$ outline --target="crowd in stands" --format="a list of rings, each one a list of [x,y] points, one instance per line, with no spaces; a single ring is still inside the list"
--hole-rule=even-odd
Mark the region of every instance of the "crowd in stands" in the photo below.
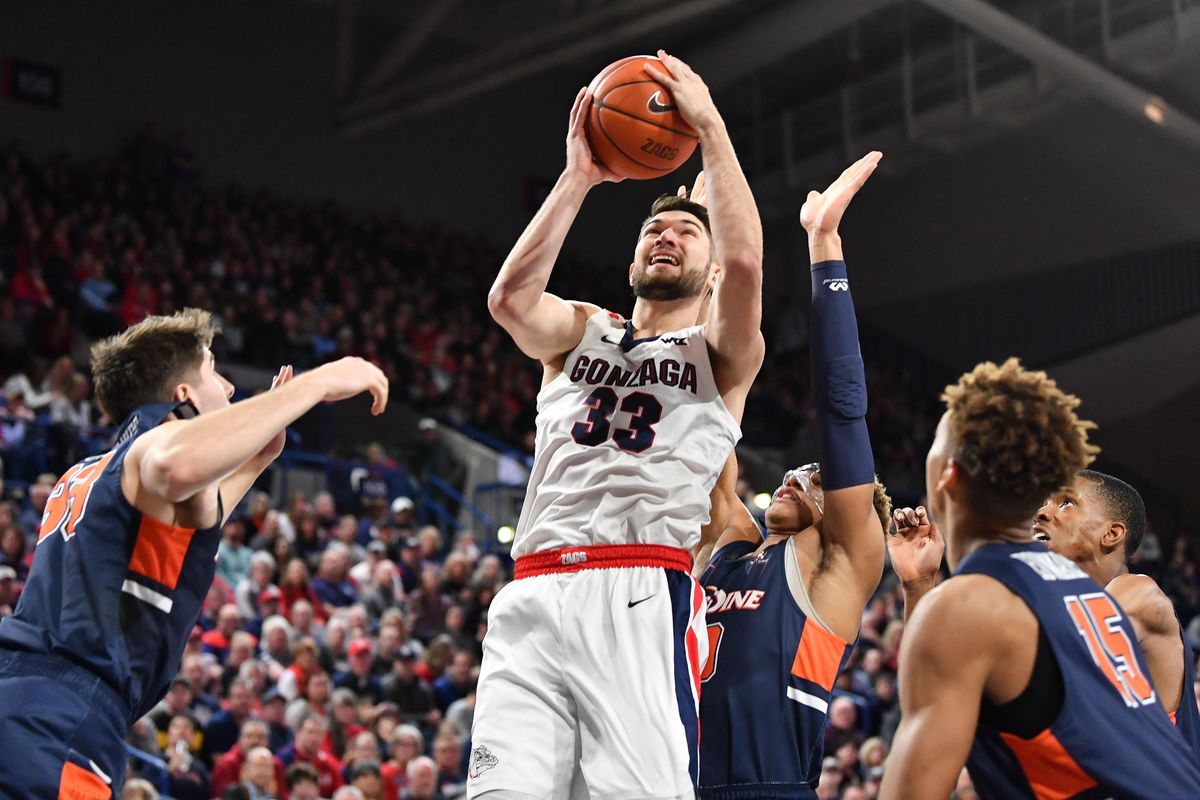
[[[60,157],[36,166],[13,149],[0,161],[0,452],[6,481],[29,488],[0,494],[0,615],[12,613],[31,562],[41,514],[58,473],[82,454],[106,446],[86,373],[86,343],[144,318],[190,305],[218,313],[225,332],[215,345],[219,359],[302,370],[348,353],[371,359],[391,377],[393,398],[459,426],[469,426],[512,445],[529,448],[540,373],[489,320],[482,301],[503,254],[482,241],[388,218],[354,219],[333,205],[311,206],[235,189],[198,191],[187,150],[144,136],[122,156],[79,165]],[[511,574],[511,561],[468,532],[418,525],[412,498],[402,495],[349,503],[329,492],[274,497],[256,490],[223,527],[216,579],[167,697],[129,732],[132,773],[122,797],[440,800],[464,796],[478,670],[489,605]],[[819,798],[823,800],[873,800],[898,720],[896,667],[903,626],[901,595],[890,572],[864,616],[859,642],[831,704]],[[884,362],[868,362],[873,439],[885,479],[919,496],[925,450],[936,421],[934,398],[912,373]],[[808,369],[801,346],[771,354],[747,406],[746,438],[776,441],[779,431],[809,428]],[[1167,582],[1195,627],[1200,626],[1196,556],[1181,545],[1166,559],[1150,535],[1146,569],[1169,565]],[[630,305],[610,271],[559,269],[579,282],[563,291],[621,310]],[[439,475],[455,466],[427,455],[375,453]],[[436,439],[437,425],[422,424],[423,437]],[[956,796],[975,797],[966,780]]]

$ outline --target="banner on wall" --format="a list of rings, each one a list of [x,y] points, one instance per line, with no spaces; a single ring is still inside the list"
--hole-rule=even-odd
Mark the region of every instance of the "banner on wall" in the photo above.
[[[59,108],[61,100],[61,72],[57,68],[11,57],[4,57],[0,84],[0,90],[6,98],[18,102],[53,108]]]

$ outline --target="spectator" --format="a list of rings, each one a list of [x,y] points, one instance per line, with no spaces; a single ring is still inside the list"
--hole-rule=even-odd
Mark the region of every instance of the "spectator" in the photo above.
[[[352,754],[347,751],[354,738],[367,731],[359,719],[357,710],[358,698],[352,690],[341,688],[332,693],[330,704],[330,719],[329,734],[325,746],[326,750],[345,762]],[[378,758],[377,746],[371,756]],[[348,774],[343,768],[343,778]],[[367,736],[373,736],[368,731]]]
[[[432,687],[438,708],[444,713],[452,703],[466,696],[472,684],[475,668],[474,657],[467,651],[456,651],[445,674],[435,680]]]
[[[261,660],[266,668],[268,677],[273,683],[277,682],[292,661],[292,654],[294,638],[293,628],[282,615],[276,614],[266,618],[262,624],[262,645]]]
[[[272,579],[277,566],[272,554],[260,550],[252,553],[249,559],[249,575],[235,586],[235,595],[238,607],[244,619],[250,620],[264,615],[260,614],[260,597],[268,587],[273,588]]]
[[[222,527],[222,539],[218,547],[217,574],[231,587],[237,587],[250,576],[253,551],[246,545],[246,524],[239,516],[229,517]]]
[[[227,786],[221,796],[223,800],[275,800],[279,796],[275,765],[275,758],[267,747],[254,747],[248,751],[241,769],[239,783]]]
[[[297,762],[287,769],[285,782],[290,800],[320,800],[320,788],[319,783],[320,777],[316,769],[307,763]]]
[[[466,777],[462,755],[462,747],[457,737],[443,735],[435,739],[433,747],[433,756],[438,768],[438,774],[437,778],[440,792],[449,800],[464,795],[466,791],[465,781]]]
[[[381,767],[381,773],[384,779],[384,791],[386,800],[395,800],[407,784],[407,767],[411,761],[422,754],[424,750],[424,737],[415,725],[404,724],[399,726],[393,731],[389,740],[389,758]]]
[[[293,730],[297,730],[300,722],[306,714],[317,713],[328,719],[331,710],[332,686],[328,673],[318,670],[309,675],[305,684],[305,691],[303,696],[291,702],[285,712],[285,720]]]
[[[189,706],[193,698],[193,688],[189,680],[180,673],[172,681],[165,696],[149,715],[157,730],[156,744],[159,750],[165,752],[168,747],[168,731],[171,720],[178,716],[190,716]],[[194,738],[190,746],[192,755],[197,757],[201,754],[204,744],[202,731],[193,719]]]
[[[338,673],[334,676],[333,682],[336,687],[351,689],[358,697],[368,699],[373,705],[383,700],[383,691],[380,679],[372,670],[372,643],[368,637],[358,637],[351,641],[348,647],[349,669]]]
[[[292,742],[293,736],[291,729],[285,724],[285,711],[287,702],[277,690],[272,688],[263,695],[261,703],[261,720],[268,725],[268,746],[273,752],[277,752]]]
[[[333,608],[345,608],[358,601],[358,590],[348,578],[349,564],[349,549],[339,542],[332,542],[321,555],[317,576],[312,582],[312,589],[321,602]]]
[[[464,745],[469,739],[473,724],[473,719],[477,695],[476,690],[476,682],[472,681],[465,696],[451,704],[446,711],[444,724],[450,726],[455,731],[459,739],[460,745]]]
[[[851,742],[857,746],[863,741],[864,737],[861,731],[857,728],[858,710],[853,700],[845,696],[836,696],[829,705],[828,723],[824,738],[825,743],[824,752],[832,755],[844,742]]]
[[[29,488],[27,502],[16,522],[26,537],[28,546],[34,544],[41,526],[41,521],[47,500],[57,481],[53,475],[44,474],[38,476],[36,480]]]
[[[21,585],[17,580],[16,570],[6,565],[0,565],[0,618],[10,615],[15,608],[20,593]]]
[[[402,800],[447,800],[440,790],[438,784],[438,771],[436,763],[433,759],[425,756],[419,756],[408,763],[406,785],[400,796]]]
[[[201,638],[204,651],[214,656],[220,664],[224,664],[228,657],[234,633],[241,629],[243,622],[242,616],[236,604],[227,603],[220,607],[215,628],[203,634]]]
[[[439,631],[447,610],[451,604],[451,600],[443,593],[438,568],[433,565],[425,565],[421,573],[420,586],[416,592],[409,595],[407,600],[412,617],[414,634],[420,639],[427,642],[435,636]]]
[[[227,787],[237,784],[241,777],[244,764],[248,753],[258,748],[265,748],[268,744],[268,727],[263,721],[251,719],[243,724],[236,744],[213,763],[211,792],[213,797],[221,797]],[[273,760],[275,778],[277,786],[286,784],[283,762],[276,756]]]
[[[436,709],[432,692],[429,687],[415,672],[416,652],[410,645],[401,647],[394,662],[393,673],[385,679],[383,686],[383,695],[385,699],[396,704],[400,711],[405,722],[427,727],[436,726],[441,717],[440,712]]]
[[[150,782],[141,778],[130,778],[124,785],[120,796],[120,800],[159,800],[160,796],[158,792]]]
[[[290,664],[286,668],[278,680],[278,689],[281,695],[290,702],[297,699],[307,684],[309,676],[315,673],[319,668],[317,657],[318,650],[315,641],[310,638],[302,638],[293,645]]]
[[[383,783],[379,763],[375,761],[360,761],[352,767],[350,775],[350,785],[359,790],[365,800],[383,800]]]
[[[315,769],[319,777],[318,785],[322,796],[328,796],[343,784],[340,761],[322,748],[329,727],[323,714],[315,713],[307,713],[297,728],[295,741],[278,754],[285,765],[290,766],[294,763],[307,763]]]
[[[192,719],[185,715],[177,715],[170,721],[168,729],[167,747],[165,751],[167,763],[167,793],[177,800],[208,800],[211,780],[208,769],[191,753],[191,745],[195,738],[196,731]]]
[[[213,716],[222,710],[221,702],[211,693],[211,686],[221,690],[223,685],[213,680],[212,671],[218,668],[214,665],[210,670],[209,664],[212,658],[201,653],[189,653],[182,659],[181,674],[188,679],[193,689],[192,699],[188,707],[192,716],[200,727],[206,729]]]
[[[215,756],[225,753],[236,744],[243,726],[251,717],[252,704],[256,696],[255,686],[252,682],[242,679],[233,681],[229,689],[229,699],[225,709],[214,716],[207,729],[206,738],[209,753]]]

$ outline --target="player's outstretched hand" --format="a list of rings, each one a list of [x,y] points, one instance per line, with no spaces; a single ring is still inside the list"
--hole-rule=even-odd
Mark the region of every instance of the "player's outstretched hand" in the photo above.
[[[679,197],[685,199],[702,206],[706,206],[706,183],[705,174],[702,169],[697,175],[690,192],[684,184],[680,186],[677,193]]]
[[[649,76],[669,90],[673,101],[684,120],[703,137],[705,132],[712,129],[721,119],[713,101],[708,87],[687,63],[659,49],[657,55],[665,70],[651,64],[646,64],[645,71]]]
[[[571,111],[566,142],[566,171],[581,174],[591,187],[603,182],[621,182],[624,178],[611,171],[595,159],[586,135],[586,123],[594,98],[589,89],[585,87],[578,92]]]
[[[944,541],[935,523],[929,519],[925,508],[919,505],[916,509],[910,508],[896,509],[893,515],[896,531],[887,536],[887,546],[892,566],[902,583],[907,584],[922,581],[932,581],[936,576],[941,564],[945,548]]]
[[[259,453],[257,458],[266,463],[273,462],[281,453],[286,442],[286,429],[282,429]],[[292,380],[294,376],[294,370],[292,365],[283,365],[273,379],[269,391],[277,389]]]
[[[882,158],[882,152],[872,151],[848,167],[824,192],[810,191],[801,210],[800,223],[811,237],[823,235],[836,235],[840,221],[851,200],[873,172]]]
[[[318,381],[323,393],[323,400],[327,402],[335,402],[355,396],[363,392],[369,392],[373,399],[371,411],[373,415],[379,415],[386,409],[389,387],[387,378],[379,368],[364,359],[356,357],[345,357],[321,366],[311,372],[312,379]]]

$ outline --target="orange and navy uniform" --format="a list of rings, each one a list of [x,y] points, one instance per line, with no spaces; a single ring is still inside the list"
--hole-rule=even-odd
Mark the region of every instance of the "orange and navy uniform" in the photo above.
[[[1033,683],[1054,683],[1057,708],[1044,709],[1045,727],[1019,734],[994,726],[982,712],[968,766],[977,791],[983,800],[1058,800],[1119,797],[1151,800],[1200,797],[1200,769],[1157,698],[1130,623],[1112,597],[1071,562],[1036,542],[1025,544],[992,543],[979,548],[962,561],[956,574],[981,574],[998,581],[1024,601],[1037,618],[1040,627],[1039,664],[1050,663],[1049,671],[1035,665]]]
[[[131,721],[147,714],[167,691],[214,576],[220,519],[204,530],[179,527],[141,513],[126,499],[120,483],[124,460],[136,438],[174,413],[186,417],[195,412],[189,404],[165,403],[139,407],[123,425],[112,449],[74,465],[59,479],[46,505],[30,575],[13,616],[0,621],[0,737],[10,758],[0,759],[0,794],[16,789],[14,796],[56,796],[60,771],[78,786],[92,785],[92,789],[76,789],[80,797],[107,796],[93,778],[103,780],[106,791],[117,794],[124,776],[124,735]],[[55,787],[35,785],[38,765],[54,772]],[[10,746],[18,740],[27,763],[20,765]],[[15,692],[28,693],[23,703],[11,702]]]
[[[1171,719],[1183,737],[1197,764],[1200,764],[1200,714],[1194,689],[1195,673],[1194,666],[1196,653],[1180,629],[1183,637],[1184,661],[1184,677],[1180,704],[1176,711],[1171,714]]]
[[[835,680],[845,666],[853,647],[811,618],[797,598],[806,599],[790,540],[766,547],[755,556],[756,543],[736,541],[719,549],[701,578],[707,596],[708,658],[702,673],[699,799],[704,800],[753,800],[757,798],[812,800],[820,776],[827,714]]]

